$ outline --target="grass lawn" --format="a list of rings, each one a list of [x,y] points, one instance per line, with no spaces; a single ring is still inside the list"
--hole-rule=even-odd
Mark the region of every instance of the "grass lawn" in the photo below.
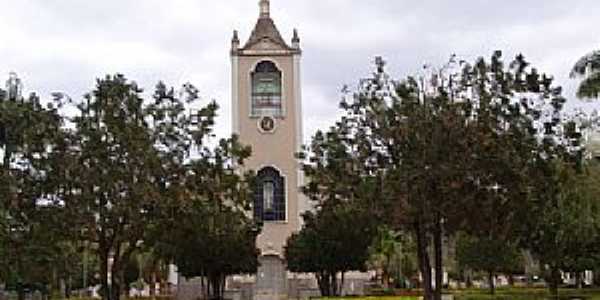
[[[420,297],[410,296],[370,296],[368,297],[349,297],[327,298],[319,298],[319,300],[417,300],[421,299]]]
[[[538,300],[555,299],[549,293],[548,289],[544,288],[501,288],[496,291],[496,296],[489,295],[489,291],[484,289],[470,289],[457,291],[453,291],[456,300],[485,300],[489,299],[504,300]],[[582,289],[578,290],[574,289],[560,289],[559,292],[560,299],[575,299],[596,300],[600,300],[600,290],[596,289]]]
[[[499,288],[494,296],[490,295],[488,290],[484,289],[470,289],[449,291],[454,295],[454,300],[541,300],[554,299],[545,288]],[[574,299],[591,300],[600,300],[600,289],[583,289],[579,290],[571,289],[559,289],[560,300]],[[351,297],[329,298],[319,298],[326,300],[412,300],[417,300],[422,298],[411,296],[374,296],[372,297]]]

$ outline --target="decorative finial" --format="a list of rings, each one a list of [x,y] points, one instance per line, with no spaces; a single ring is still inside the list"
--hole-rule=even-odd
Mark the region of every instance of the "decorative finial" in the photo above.
[[[240,41],[238,36],[238,32],[239,31],[235,30],[233,31],[233,35],[231,43],[232,51],[234,51],[238,50],[240,43]]]
[[[260,8],[260,17],[263,18],[269,18],[270,16],[270,1],[268,0],[260,0],[259,4]]]
[[[292,47],[298,49],[299,47],[300,40],[299,35],[297,29],[295,29],[293,30]]]
[[[382,56],[377,56],[375,59],[375,63],[377,68],[377,72],[379,73],[383,73],[386,63]]]
[[[9,78],[6,83],[6,96],[7,100],[9,100],[16,101],[21,99],[22,90],[23,86],[21,80],[14,71],[9,73]]]

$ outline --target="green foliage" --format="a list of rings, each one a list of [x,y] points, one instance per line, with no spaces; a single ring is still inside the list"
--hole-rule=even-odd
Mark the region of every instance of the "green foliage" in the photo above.
[[[135,256],[132,255],[125,264],[123,268],[123,278],[125,289],[127,290],[132,287],[141,276],[140,264],[139,263]]]
[[[138,278],[138,282],[146,282],[149,286],[149,291],[151,296],[156,295],[156,283],[164,283],[168,280],[169,272],[169,266],[170,260],[162,256],[159,251],[160,249],[156,243],[149,243],[153,245],[143,249],[134,255],[140,269],[141,278]]]
[[[235,274],[254,274],[258,267],[258,258],[259,252],[255,244],[257,235],[259,231],[256,226],[243,212],[234,210],[226,206],[219,208],[214,207],[210,208],[192,204],[187,212],[181,215],[172,237],[166,241],[172,241],[174,261],[182,275],[188,278],[199,277],[207,278],[207,296],[211,298],[223,296],[226,277]]]
[[[184,85],[181,94],[159,82],[151,101],[144,101],[139,87],[120,74],[98,80],[96,87],[77,107],[78,115],[64,119],[54,107],[43,108],[36,97],[6,101],[0,97],[0,145],[3,157],[0,173],[0,279],[15,284],[34,282],[46,284],[69,278],[76,282],[68,289],[95,283],[92,276],[98,273],[104,299],[117,299],[131,282],[143,277],[160,278],[160,265],[174,259],[186,275],[219,276],[219,286],[229,274],[254,272],[258,264],[255,243],[258,227],[246,216],[253,174],[238,174],[235,170],[250,154],[250,149],[239,144],[237,137],[221,141],[214,150],[205,145],[212,134],[217,107],[214,101],[197,109],[198,92],[192,85]],[[147,264],[138,263],[140,250],[150,253]],[[199,253],[206,254],[200,260],[195,259]]]
[[[365,159],[371,152],[369,143],[364,143],[365,132],[357,132],[348,119],[344,118],[326,132],[318,131],[309,145],[299,156],[308,184],[302,188],[305,195],[315,202],[316,212],[308,212],[303,216],[305,224],[302,230],[288,239],[285,251],[289,271],[315,273],[322,295],[338,295],[344,282],[338,283],[338,274],[354,270],[364,270],[369,256],[369,248],[376,233],[376,229],[382,220],[391,216],[390,211],[382,200],[382,174],[373,163],[366,163]]]
[[[185,105],[193,105],[197,97],[197,90],[189,85],[184,86],[182,98],[176,97],[173,89],[167,89],[163,83],[158,84],[152,102],[148,103],[141,96],[142,91],[138,86],[121,75],[114,75],[97,81],[97,87],[78,105],[79,115],[73,118],[74,128],[69,129],[67,138],[54,149],[52,175],[55,180],[56,197],[64,203],[64,213],[71,226],[74,237],[90,245],[100,261],[100,277],[105,299],[118,299],[126,284],[122,280],[122,274],[133,253],[156,242],[156,228],[160,227],[170,205],[185,193],[178,184],[186,171],[183,165],[193,147],[202,149],[202,143],[210,134],[217,107],[213,101],[191,115]],[[109,270],[109,258],[112,262]]]
[[[103,295],[109,299],[118,299],[124,284],[121,280],[121,274],[131,255],[145,238],[146,226],[155,222],[153,208],[161,198],[156,183],[161,167],[158,152],[155,148],[152,129],[148,123],[149,114],[144,109],[140,89],[120,74],[97,81],[96,89],[78,107],[80,114],[73,119],[76,128],[69,130],[69,138],[57,148],[54,154],[53,176],[57,179],[56,192],[64,202],[65,212],[74,230],[72,234],[88,244],[96,246],[92,248],[100,259],[100,278],[105,291]],[[110,290],[107,276],[112,273]],[[108,262],[112,255],[112,263],[110,273]]]
[[[367,211],[350,203],[341,203],[332,205],[328,203],[316,212],[306,212],[303,217],[305,224],[301,231],[292,235],[288,240],[285,249],[285,254],[289,271],[303,273],[314,273],[317,279],[322,296],[340,296],[344,273],[350,271],[364,271],[369,257],[369,248],[376,233],[376,223]],[[337,282],[338,274],[342,275],[342,282]]]
[[[489,280],[494,280],[496,273],[500,273],[511,274],[519,272],[523,267],[523,258],[519,249],[514,245],[509,244],[504,241],[486,238],[478,238],[462,234],[458,236],[456,253],[456,258],[458,263],[461,268],[479,271],[486,272]],[[495,282],[492,281],[489,284],[491,288]]]
[[[250,155],[250,149],[239,144],[236,135],[232,139],[222,140],[214,150],[204,149],[200,158],[193,159],[184,166],[185,172],[182,185],[177,188],[182,192],[178,198],[170,199],[171,214],[160,226],[167,230],[159,234],[159,242],[157,246],[161,255],[174,261],[182,275],[189,278],[202,277],[207,280],[205,297],[222,299],[226,277],[235,274],[253,274],[257,271],[259,251],[256,247],[256,238],[261,229],[248,214],[252,194],[250,187],[254,177],[252,173],[239,174],[233,166],[241,166],[244,160]]]
[[[600,51],[595,51],[588,54],[579,59],[571,71],[571,78],[582,78],[582,81],[579,86],[577,92],[577,97],[582,98],[598,98],[600,95]]]
[[[535,161],[554,155],[557,149],[577,148],[574,140],[564,137],[565,128],[555,116],[559,114],[566,100],[561,96],[561,89],[553,86],[551,77],[541,74],[520,55],[508,64],[503,63],[501,52],[496,51],[489,60],[480,58],[473,64],[458,61],[453,57],[448,64],[419,79],[411,77],[403,81],[394,81],[385,73],[383,60],[377,59],[377,68],[372,77],[361,81],[357,92],[345,98],[341,105],[346,114],[325,135],[318,133],[313,139],[311,150],[315,153],[305,166],[305,172],[311,180],[307,192],[314,200],[327,201],[333,199],[361,199],[365,206],[388,222],[392,227],[414,232],[420,268],[423,278],[426,299],[433,297],[431,283],[431,254],[436,272],[436,286],[441,286],[443,236],[462,230],[476,237],[512,243],[518,228],[511,226],[521,219],[532,189],[530,179]],[[441,296],[441,288],[435,291],[436,300]],[[365,186],[371,193],[358,193]]]
[[[24,296],[21,287],[27,284],[45,285],[52,282],[51,273],[47,270],[61,270],[68,277],[68,269],[57,269],[66,262],[63,255],[64,236],[60,233],[55,210],[52,208],[51,187],[51,177],[47,175],[50,164],[50,150],[61,135],[62,118],[52,106],[44,107],[37,96],[33,94],[28,98],[7,100],[0,96],[0,151],[2,159],[0,165],[0,280],[19,288],[19,298]]]
[[[397,232],[384,225],[379,227],[375,238],[369,250],[370,256],[368,263],[371,269],[380,270],[382,273],[381,281],[384,286],[389,286],[391,280],[395,282],[395,287],[406,287],[406,282],[413,278],[418,272],[416,258],[416,246],[411,235],[401,232]]]
[[[538,259],[549,268],[551,287],[555,293],[559,283],[558,270],[578,272],[588,269],[593,269],[598,263],[597,249],[598,245],[600,206],[597,198],[600,192],[598,181],[599,170],[597,163],[588,164],[585,169],[581,170],[575,165],[556,158],[546,162],[538,168],[539,172],[537,179],[535,203],[529,211],[531,215],[527,245]]]

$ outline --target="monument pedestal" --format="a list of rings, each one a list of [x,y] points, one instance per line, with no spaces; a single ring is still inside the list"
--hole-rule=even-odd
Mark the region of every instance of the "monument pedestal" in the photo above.
[[[259,261],[260,265],[257,273],[253,300],[279,300],[288,298],[287,283],[287,271],[283,260],[278,255],[267,255],[259,257]]]

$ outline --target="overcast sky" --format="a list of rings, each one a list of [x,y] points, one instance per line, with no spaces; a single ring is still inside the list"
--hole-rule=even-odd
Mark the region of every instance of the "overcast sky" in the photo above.
[[[290,40],[293,28],[298,28],[303,52],[303,86],[305,140],[318,128],[327,128],[333,121],[338,111],[339,91],[344,84],[354,86],[359,79],[369,74],[375,56],[383,56],[388,62],[388,71],[398,78],[418,73],[424,63],[440,65],[453,53],[471,61],[479,56],[488,56],[496,49],[503,50],[507,58],[521,52],[540,70],[555,76],[557,84],[564,85],[566,98],[573,99],[576,82],[568,78],[569,69],[579,57],[595,49],[600,49],[600,1],[596,0],[462,0],[458,1],[396,0],[271,0],[272,16],[285,39]],[[238,29],[244,43],[258,18],[258,0],[0,0],[0,81],[4,81],[10,71],[16,71],[24,81],[26,92],[35,91],[47,99],[51,91],[63,91],[76,98],[91,90],[97,77],[119,72],[136,81],[149,92],[159,79],[176,86],[189,82],[197,86],[205,99],[216,99],[221,106],[217,135],[224,136],[230,133],[230,67],[229,50],[232,31]]]

